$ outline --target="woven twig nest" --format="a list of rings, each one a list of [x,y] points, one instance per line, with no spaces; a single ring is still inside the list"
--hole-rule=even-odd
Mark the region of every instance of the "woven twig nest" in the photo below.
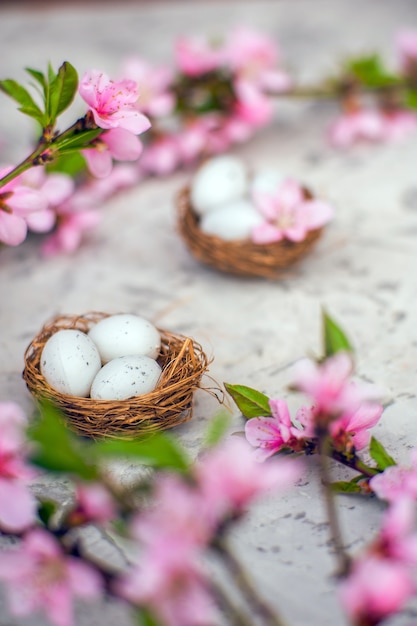
[[[188,186],[180,191],[177,197],[177,225],[179,233],[189,250],[197,260],[220,271],[237,275],[251,277],[277,278],[282,275],[285,271],[303,258],[313,247],[321,236],[323,228],[309,231],[305,239],[300,242],[295,242],[285,239],[277,242],[266,244],[256,244],[248,239],[232,241],[226,241],[217,236],[206,234],[199,227],[199,218],[193,209],[190,200],[190,190]],[[312,194],[304,188],[305,198],[312,198]]]
[[[158,328],[161,336],[161,350],[157,360],[162,369],[162,373],[156,389],[150,393],[120,401],[75,397],[58,392],[49,385],[41,374],[40,365],[41,354],[46,341],[56,332],[63,329],[72,329],[88,332],[93,325],[109,315],[101,312],[92,312],[79,316],[59,316],[43,326],[40,332],[31,342],[25,351],[25,366],[22,374],[29,390],[38,401],[51,401],[62,413],[66,419],[70,428],[81,435],[94,438],[109,437],[117,438],[128,437],[132,438],[150,432],[168,429],[183,423],[192,417],[193,392],[200,386],[201,379],[208,367],[209,362],[201,346],[191,338],[166,331]]]

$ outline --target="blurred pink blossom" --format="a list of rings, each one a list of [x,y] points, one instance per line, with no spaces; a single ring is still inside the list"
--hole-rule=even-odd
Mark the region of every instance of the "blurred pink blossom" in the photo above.
[[[224,60],[223,48],[220,46],[213,46],[205,39],[201,37],[181,37],[176,41],[175,48],[175,58],[179,71],[187,76],[196,76],[218,69],[222,64]]]
[[[383,120],[384,118],[384,124],[383,139],[389,141],[397,141],[405,138],[417,129],[417,114],[411,111],[399,109],[394,111],[384,113]]]
[[[140,564],[134,566],[122,577],[117,581],[114,588],[117,594],[135,604],[150,608],[155,616],[166,626],[209,626],[215,622],[215,607],[209,592],[206,578],[199,555],[190,550],[188,544],[184,544],[181,534],[154,543],[141,554]]]
[[[79,93],[90,108],[96,124],[101,128],[106,129],[123,128],[135,134],[144,133],[150,126],[149,119],[140,112],[137,103],[139,95],[136,82],[132,80],[113,81],[104,73],[96,70],[92,70],[85,73],[79,84]]]
[[[417,500],[417,448],[414,448],[411,454],[411,465],[408,467],[397,465],[388,466],[382,473],[376,475],[370,480],[369,484],[371,488],[376,494],[380,498],[390,502],[407,497]]]
[[[321,227],[333,217],[333,209],[326,203],[316,200],[306,199],[303,189],[293,180],[287,179],[277,187],[275,193],[254,193],[254,201],[257,208],[265,218],[265,222],[254,228],[251,235],[252,242],[259,244],[264,244],[279,241],[285,238],[297,242],[302,241],[307,235],[309,231]]]
[[[93,147],[81,150],[87,162],[90,171],[96,178],[104,178],[110,175],[113,167],[113,159],[121,161],[136,161],[142,153],[143,147],[142,143],[136,135],[126,129],[119,127],[110,130],[102,134],[96,141]]]
[[[139,163],[139,171],[148,174],[160,176],[165,176],[172,173],[180,164],[180,157],[178,149],[177,136],[173,133],[167,133],[152,139],[150,143],[146,145],[142,156]]]
[[[44,611],[55,626],[73,626],[73,596],[88,599],[96,598],[102,592],[102,579],[94,569],[78,558],[66,556],[52,535],[41,529],[34,529],[27,534],[17,549],[3,550],[0,562],[0,579],[6,583],[8,599],[12,613],[18,617],[29,615],[40,609]]]
[[[19,406],[11,402],[0,402],[0,528],[7,532],[20,532],[31,526],[35,521],[37,508],[35,499],[28,488],[27,481],[35,475],[34,471],[28,466],[25,459],[26,449],[24,430],[26,426],[26,418]]]
[[[93,522],[105,523],[115,518],[117,513],[117,508],[113,497],[102,483],[78,483],[76,486],[76,507],[70,514],[71,521],[80,523]]]
[[[216,522],[237,516],[243,513],[248,506],[268,492],[287,489],[294,485],[301,475],[301,466],[293,459],[276,459],[267,464],[256,463],[251,448],[246,441],[236,438],[227,441],[205,454],[196,466],[196,475],[200,492],[206,503],[210,515]]]
[[[293,367],[293,386],[299,391],[306,393],[313,399],[316,415],[326,415],[333,418],[339,417],[345,414],[353,416],[363,403],[378,401],[382,391],[375,385],[352,381],[351,376],[353,372],[353,361],[351,353],[340,351],[327,358],[321,364],[309,359],[302,359]],[[366,415],[361,415],[365,422]]]
[[[352,112],[346,112],[333,122],[330,128],[329,133],[330,142],[336,147],[346,148],[361,140],[376,141],[380,141],[384,139],[385,133],[385,122],[383,114],[379,110],[361,108]]]
[[[101,220],[101,216],[97,209],[87,209],[82,211],[72,212],[60,212],[60,214],[56,230],[43,242],[41,250],[44,256],[49,257],[64,253],[72,253],[78,249],[81,243],[84,233],[95,228]]]
[[[287,404],[284,400],[274,399],[270,399],[269,403],[273,417],[256,417],[248,420],[245,425],[245,433],[247,441],[253,446],[257,448],[255,456],[257,461],[263,461],[284,448],[296,449],[304,435],[303,431],[294,426],[291,420]]]
[[[397,46],[400,62],[401,70],[408,76],[412,77],[416,76],[417,70],[417,30],[403,30],[398,34],[397,41]]]
[[[36,211],[45,211],[47,208],[47,199],[43,193],[24,184],[20,175],[0,188],[0,240],[8,245],[15,246],[20,244],[25,240],[27,233],[27,218]],[[5,167],[0,170],[0,179],[11,171],[13,167]]]
[[[138,105],[142,112],[154,118],[160,117],[168,115],[173,111],[175,104],[175,99],[171,87],[173,79],[173,71],[166,66],[154,66],[140,58],[132,56],[126,60],[123,66],[123,76],[136,82],[140,93],[140,97]]]

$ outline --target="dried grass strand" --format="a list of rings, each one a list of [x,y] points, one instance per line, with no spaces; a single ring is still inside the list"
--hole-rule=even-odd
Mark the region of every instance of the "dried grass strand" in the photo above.
[[[45,324],[26,349],[24,357],[25,365],[22,375],[29,390],[37,401],[49,400],[64,414],[70,428],[81,435],[96,438],[109,437],[116,438],[137,437],[143,434],[172,428],[192,418],[193,392],[200,387],[201,379],[208,368],[210,362],[199,343],[188,337],[157,328],[161,335],[161,351],[157,360],[162,368],[161,377],[156,388],[150,393],[121,401],[99,400],[71,396],[58,392],[52,388],[41,374],[40,361],[43,348],[47,340],[60,329],[74,329],[87,333],[92,325],[109,315],[101,312],[91,312],[80,316],[62,315]]]
[[[181,189],[177,196],[177,228],[181,237],[194,257],[199,261],[220,271],[240,276],[254,277],[277,278],[284,275],[287,269],[302,259],[313,247],[321,236],[323,228],[312,230],[302,242],[295,242],[284,239],[280,241],[268,244],[256,244],[248,240],[226,241],[217,236],[207,234],[200,230],[198,215],[193,211],[190,201],[190,190],[188,186]],[[305,188],[306,197],[312,197],[311,193]]]

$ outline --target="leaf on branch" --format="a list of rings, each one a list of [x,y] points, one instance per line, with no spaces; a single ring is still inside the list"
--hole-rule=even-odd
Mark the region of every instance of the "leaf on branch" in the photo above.
[[[104,440],[96,442],[90,447],[90,454],[94,456],[98,460],[109,457],[120,458],[128,457],[133,458],[142,464],[160,469],[168,469],[180,472],[187,472],[189,468],[190,463],[185,452],[174,439],[163,433],[151,433],[145,437],[135,440]]]
[[[322,317],[323,326],[324,346],[325,356],[327,357],[331,356],[340,351],[344,351],[353,352],[353,349],[347,337],[344,332],[328,314],[323,310]]]
[[[358,479],[354,479],[350,481],[340,481],[334,482],[330,484],[331,488],[334,493],[362,493],[362,488],[357,482]],[[362,476],[358,477],[362,479]]]
[[[372,436],[369,447],[369,452],[372,458],[375,462],[379,470],[384,470],[388,467],[393,466],[397,464],[395,460],[391,457],[384,447],[376,438]]]
[[[103,133],[103,129],[99,128],[86,131],[79,132],[73,135],[65,137],[61,140],[54,142],[55,147],[59,147],[60,153],[83,149],[89,146],[90,143],[102,133]]]
[[[8,79],[0,81],[0,89],[21,105],[18,109],[25,114],[33,118],[43,126],[45,121],[45,116],[30,94],[25,88],[15,81],[11,79]]]
[[[74,67],[68,62],[64,62],[60,67],[56,76],[50,69],[49,88],[49,113],[51,122],[54,122],[59,115],[70,105],[74,98],[78,85],[78,74]]]
[[[264,394],[252,388],[241,385],[235,385],[224,383],[225,388],[231,396],[242,413],[242,415],[248,419],[262,416],[266,417],[271,416],[271,410],[269,404],[269,398]]]
[[[27,432],[28,439],[35,444],[30,454],[30,460],[36,465],[52,472],[73,474],[87,480],[91,480],[97,477],[97,468],[86,460],[88,448],[82,445],[81,440],[67,428],[58,409],[50,403],[43,402],[40,406],[38,419],[30,426]]]
[[[360,82],[371,88],[380,88],[394,85],[400,82],[400,78],[388,72],[383,65],[382,61],[378,55],[374,54],[368,56],[352,59],[348,62],[347,67]]]

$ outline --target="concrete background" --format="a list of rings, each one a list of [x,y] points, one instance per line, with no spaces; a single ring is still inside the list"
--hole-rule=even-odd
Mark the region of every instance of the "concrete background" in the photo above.
[[[375,433],[397,459],[407,462],[410,450],[417,442],[416,372],[417,368],[416,252],[417,222],[416,135],[392,145],[362,146],[338,153],[326,143],[325,132],[337,111],[333,104],[278,102],[274,124],[234,151],[255,168],[269,166],[292,173],[335,206],[336,217],[313,253],[283,280],[237,279],[206,268],[194,261],[176,232],[174,198],[190,175],[183,171],[164,179],[149,179],[103,206],[103,222],[76,255],[46,260],[39,255],[39,238],[33,237],[17,248],[0,248],[1,323],[0,342],[0,400],[17,400],[29,414],[34,405],[21,377],[25,347],[45,322],[59,313],[81,313],[93,310],[137,312],[164,328],[194,337],[214,359],[209,373],[216,381],[251,385],[272,396],[287,397],[292,408],[299,406],[301,399],[287,394],[286,385],[289,365],[307,353],[320,351],[320,318],[322,306],[346,329],[357,352],[357,375],[384,386],[388,405]],[[116,74],[125,56],[136,52],[155,62],[168,62],[176,37],[183,33],[224,34],[238,23],[249,24],[278,39],[286,64],[298,81],[306,83],[329,74],[346,54],[377,51],[394,64],[394,36],[403,27],[417,27],[417,3],[413,0],[281,0],[244,2],[75,3],[0,4],[0,75],[24,80],[24,66],[42,69],[69,60],[80,72],[93,67]],[[330,626],[346,624],[335,593],[333,560],[317,475],[312,465],[298,490],[255,506],[233,535],[233,543],[265,597],[282,611],[290,626]],[[382,508],[375,502],[342,496],[339,501],[347,546],[355,553],[377,530]],[[13,162],[25,155],[32,127],[5,96],[0,99],[1,161]],[[174,431],[193,455],[198,455],[206,425],[219,408],[215,399],[203,391],[196,393],[194,418]],[[98,606],[78,606],[76,626],[131,625],[128,609],[121,604],[106,602]],[[0,599],[0,626],[47,626],[42,616],[13,620]],[[69,484],[39,480],[36,489],[51,489],[64,501],[70,492]],[[390,626],[408,625],[417,615],[412,607],[402,616],[388,622]],[[137,469],[127,464],[114,469],[127,482]],[[89,536],[93,551],[112,550],[100,538]],[[233,408],[233,431],[243,430],[243,421]],[[338,469],[334,478],[345,476]]]

